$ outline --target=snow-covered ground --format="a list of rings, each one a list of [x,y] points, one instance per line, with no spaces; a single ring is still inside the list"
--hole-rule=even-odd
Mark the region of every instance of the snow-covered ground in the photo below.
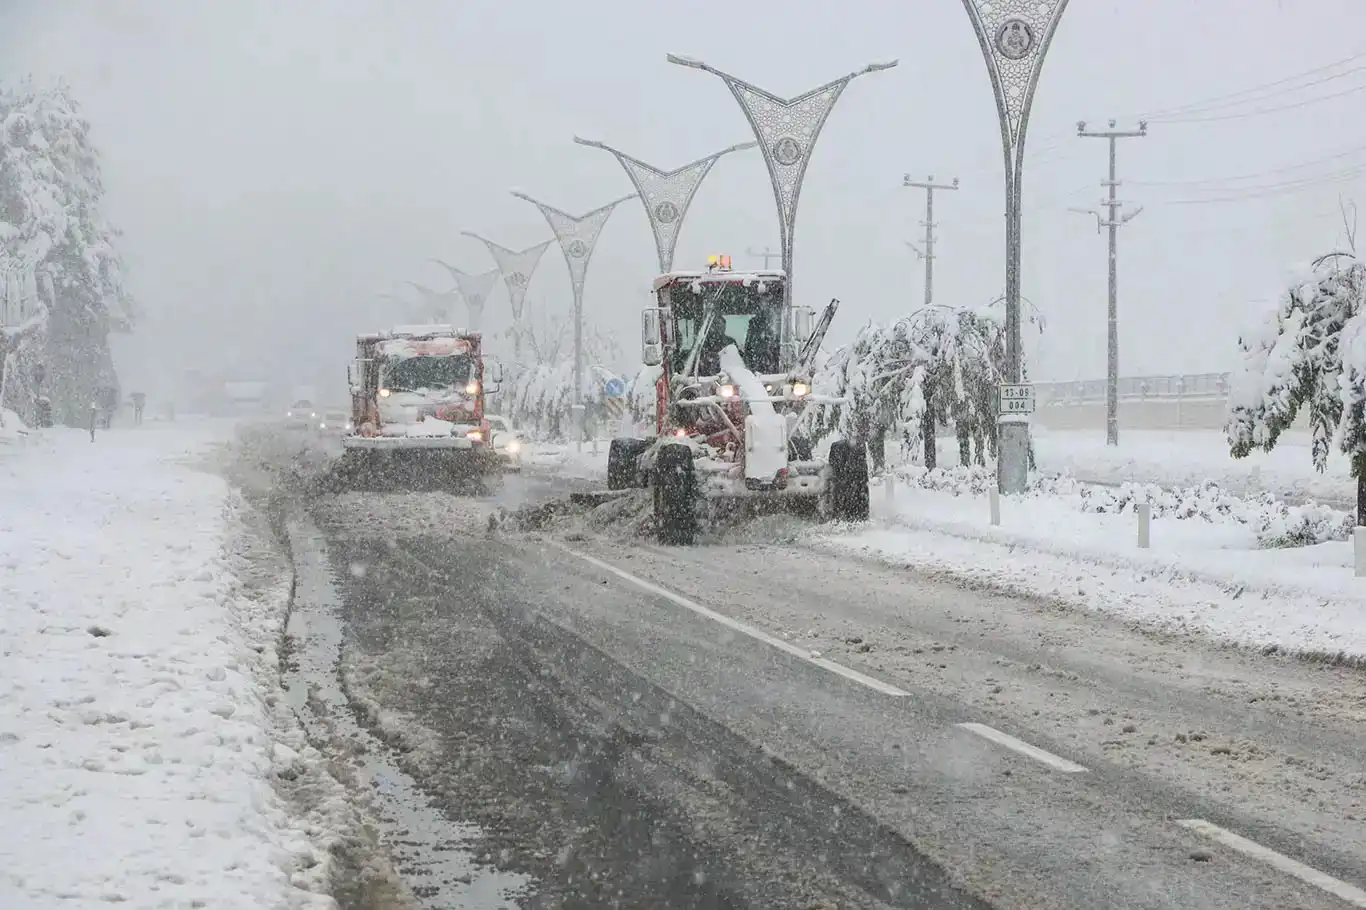
[[[873,486],[873,526],[852,530],[814,532],[810,539],[818,546],[850,550],[908,566],[1098,611],[1169,631],[1197,633],[1240,645],[1366,657],[1366,579],[1354,578],[1352,546],[1345,538],[1353,516],[1326,506],[1287,506],[1269,499],[1245,500],[1210,486],[1180,490],[1137,485],[1116,489],[1092,486],[1065,479],[1042,479],[1038,491],[1000,498],[1000,526],[992,526],[989,493],[995,477],[987,472],[952,468],[929,475],[915,469],[904,470],[890,492],[883,481]],[[1151,502],[1150,548],[1139,549],[1137,502]],[[1323,541],[1309,546],[1286,546],[1308,540]]]
[[[336,906],[323,892],[328,867],[325,829],[293,819],[272,780],[298,778],[300,764],[317,760],[270,691],[278,684],[277,641],[290,578],[256,579],[242,558],[245,506],[223,480],[194,466],[232,428],[219,422],[102,431],[94,442],[80,430],[38,430],[0,460],[0,638],[0,769],[0,907],[29,910],[102,906],[256,908]]]
[[[609,441],[600,439],[595,453],[593,443],[584,443],[581,450],[575,444],[531,443],[523,457],[524,468],[534,471],[576,479],[601,481],[605,489],[607,452]]]
[[[1034,493],[1001,499],[1001,526],[991,526],[988,490],[994,479],[990,472],[945,468],[930,483],[916,479],[924,470],[901,465],[891,501],[880,479],[873,484],[873,525],[858,530],[816,531],[808,538],[814,545],[852,550],[881,559],[1105,613],[1171,631],[1195,633],[1246,646],[1338,654],[1366,660],[1366,579],[1355,578],[1352,545],[1347,539],[1355,488],[1344,459],[1335,455],[1322,476],[1313,469],[1306,435],[1289,433],[1274,452],[1233,460],[1219,431],[1125,432],[1117,449],[1107,447],[1100,432],[1039,431],[1035,438],[1039,472]],[[542,445],[531,464],[569,476],[604,480],[606,452]],[[1136,502],[1153,502],[1150,549],[1139,549]],[[956,463],[956,444],[941,439],[941,463]],[[1299,504],[1305,499],[1324,498],[1319,505]]]
[[[1044,473],[1070,473],[1082,480],[1105,483],[1130,482],[1157,483],[1164,486],[1191,487],[1210,480],[1238,494],[1268,492],[1283,498],[1327,500],[1341,505],[1355,501],[1355,486],[1347,459],[1338,452],[1331,453],[1323,475],[1313,470],[1308,433],[1293,431],[1285,434],[1271,453],[1255,452],[1243,459],[1231,459],[1224,433],[1217,430],[1121,431],[1119,447],[1107,447],[1103,430],[1071,431],[1033,428],[1037,467]],[[956,445],[944,439],[939,447],[946,460],[940,464],[956,464]]]

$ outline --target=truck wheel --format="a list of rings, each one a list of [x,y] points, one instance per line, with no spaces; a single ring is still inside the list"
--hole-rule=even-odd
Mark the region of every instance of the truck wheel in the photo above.
[[[694,543],[697,531],[696,488],[692,452],[689,447],[677,444],[669,444],[661,447],[656,456],[654,466],[654,513],[659,542],[667,544],[690,545]]]
[[[865,521],[869,518],[870,504],[867,456],[863,447],[848,440],[839,440],[832,444],[829,455],[828,487],[826,493],[829,505],[828,515],[832,520],[849,522]]]
[[[615,438],[609,445],[607,469],[607,483],[609,490],[621,490],[639,487],[638,457],[648,445],[646,440],[631,438]]]

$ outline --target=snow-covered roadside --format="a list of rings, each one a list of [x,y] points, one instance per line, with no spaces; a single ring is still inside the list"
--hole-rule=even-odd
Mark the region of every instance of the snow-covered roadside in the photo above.
[[[1267,492],[1282,498],[1313,499],[1338,503],[1355,502],[1355,488],[1348,459],[1335,450],[1330,453],[1324,474],[1313,469],[1309,433],[1295,431],[1285,433],[1271,453],[1255,451],[1242,459],[1232,459],[1224,432],[1215,430],[1121,431],[1120,446],[1106,446],[1103,429],[1080,431],[1035,429],[1033,435],[1037,467],[1043,473],[1068,473],[1083,480],[1100,483],[1156,483],[1171,487],[1188,487],[1211,481],[1237,494]],[[941,441],[941,464],[957,464],[957,454],[954,440]]]
[[[600,440],[595,454],[592,442],[584,443],[581,452],[575,444],[531,443],[523,457],[523,465],[527,469],[543,473],[552,473],[565,477],[588,480],[600,480],[605,486],[608,441]]]
[[[978,584],[1061,602],[1174,632],[1194,633],[1243,646],[1335,655],[1366,661],[1366,583],[1353,577],[1351,544],[1339,539],[1301,548],[1260,548],[1252,504],[1221,496],[1228,510],[1175,510],[1152,520],[1150,550],[1137,548],[1137,520],[1131,508],[1120,512],[1088,512],[1081,489],[1001,498],[1001,526],[991,526],[988,496],[966,484],[958,491],[933,490],[902,484],[889,502],[884,486],[873,487],[873,527],[810,534],[816,546],[853,551]]]
[[[306,746],[278,695],[277,641],[289,593],[289,576],[253,558],[262,541],[244,504],[224,481],[189,464],[224,435],[225,426],[214,422],[187,427],[101,432],[94,444],[80,431],[46,430],[21,453],[0,462],[0,605],[0,647],[5,663],[0,678],[0,756],[7,783],[0,793],[0,907],[44,908],[119,902],[138,907],[319,908],[336,906],[328,895],[330,816],[340,809],[323,788],[310,821],[296,819],[283,791],[323,779],[320,758]]]

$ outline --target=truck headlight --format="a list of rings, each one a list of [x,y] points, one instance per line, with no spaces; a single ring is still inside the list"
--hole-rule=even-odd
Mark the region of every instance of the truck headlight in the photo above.
[[[518,453],[521,449],[520,440],[514,439],[507,444],[507,451],[512,454]]]
[[[471,430],[466,433],[467,438],[475,442],[479,442],[483,440],[483,434],[481,430],[475,429],[476,430]]]
[[[719,396],[727,399],[735,397],[736,391],[735,386],[730,384],[724,384],[718,387]]]
[[[478,393],[479,389],[479,383],[472,380],[465,385],[465,393],[469,395],[474,395]]]
[[[798,398],[806,396],[809,392],[809,388],[805,383],[799,382],[794,382],[791,387],[791,395]]]
[[[380,398],[386,398],[390,396],[391,390],[387,388],[381,388],[377,391]]]

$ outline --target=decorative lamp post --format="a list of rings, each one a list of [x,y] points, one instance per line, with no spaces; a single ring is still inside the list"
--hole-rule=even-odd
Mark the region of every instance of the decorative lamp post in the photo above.
[[[660,272],[666,273],[671,270],[677,241],[685,215],[697,190],[717,160],[726,154],[755,147],[757,142],[748,142],[735,145],[667,172],[658,169],[601,142],[575,137],[575,143],[605,150],[614,155],[626,171],[645,207],[655,238]]]
[[[786,303],[792,302],[792,257],[795,220],[802,181],[813,146],[832,108],[850,81],[858,76],[896,66],[897,62],[873,64],[790,99],[780,97],[694,59],[671,54],[666,57],[668,62],[714,74],[723,80],[741,107],[759,142],[769,171],[779,215],[782,267],[786,273]]]
[[[467,330],[471,332],[477,332],[481,330],[483,310],[500,274],[498,268],[478,275],[470,275],[438,259],[432,260],[447,270],[455,281],[457,290],[466,303],[469,316]]]
[[[586,271],[600,233],[611,213],[620,204],[634,198],[635,194],[628,195],[580,216],[574,216],[514,190],[514,196],[536,205],[546,219],[563,252],[569,269],[573,294],[575,323],[574,330],[574,407],[578,413],[577,446],[582,449],[584,407],[582,403],[583,389],[583,351],[582,347],[583,321],[582,300]]]
[[[998,429],[998,486],[1002,493],[1023,492],[1027,484],[1029,453],[1029,415],[1034,398],[1023,384],[1020,295],[1021,249],[1021,187],[1026,130],[1032,102],[1048,48],[1069,0],[962,0],[973,26],[989,73],[998,112],[1005,167],[1006,215],[1006,379],[1009,385],[1003,387]],[[1029,403],[1027,409],[1006,411],[1007,393]]]
[[[513,251],[471,232],[463,232],[465,236],[479,240],[485,244],[496,263],[498,271],[503,277],[510,301],[513,319],[512,334],[515,358],[520,361],[523,336],[525,329],[523,321],[525,298],[531,277],[543,254],[553,240],[549,240],[520,251]]]
[[[417,291],[422,300],[420,318],[432,322],[453,322],[453,306],[456,296],[455,291],[440,292],[411,281],[405,282]]]

